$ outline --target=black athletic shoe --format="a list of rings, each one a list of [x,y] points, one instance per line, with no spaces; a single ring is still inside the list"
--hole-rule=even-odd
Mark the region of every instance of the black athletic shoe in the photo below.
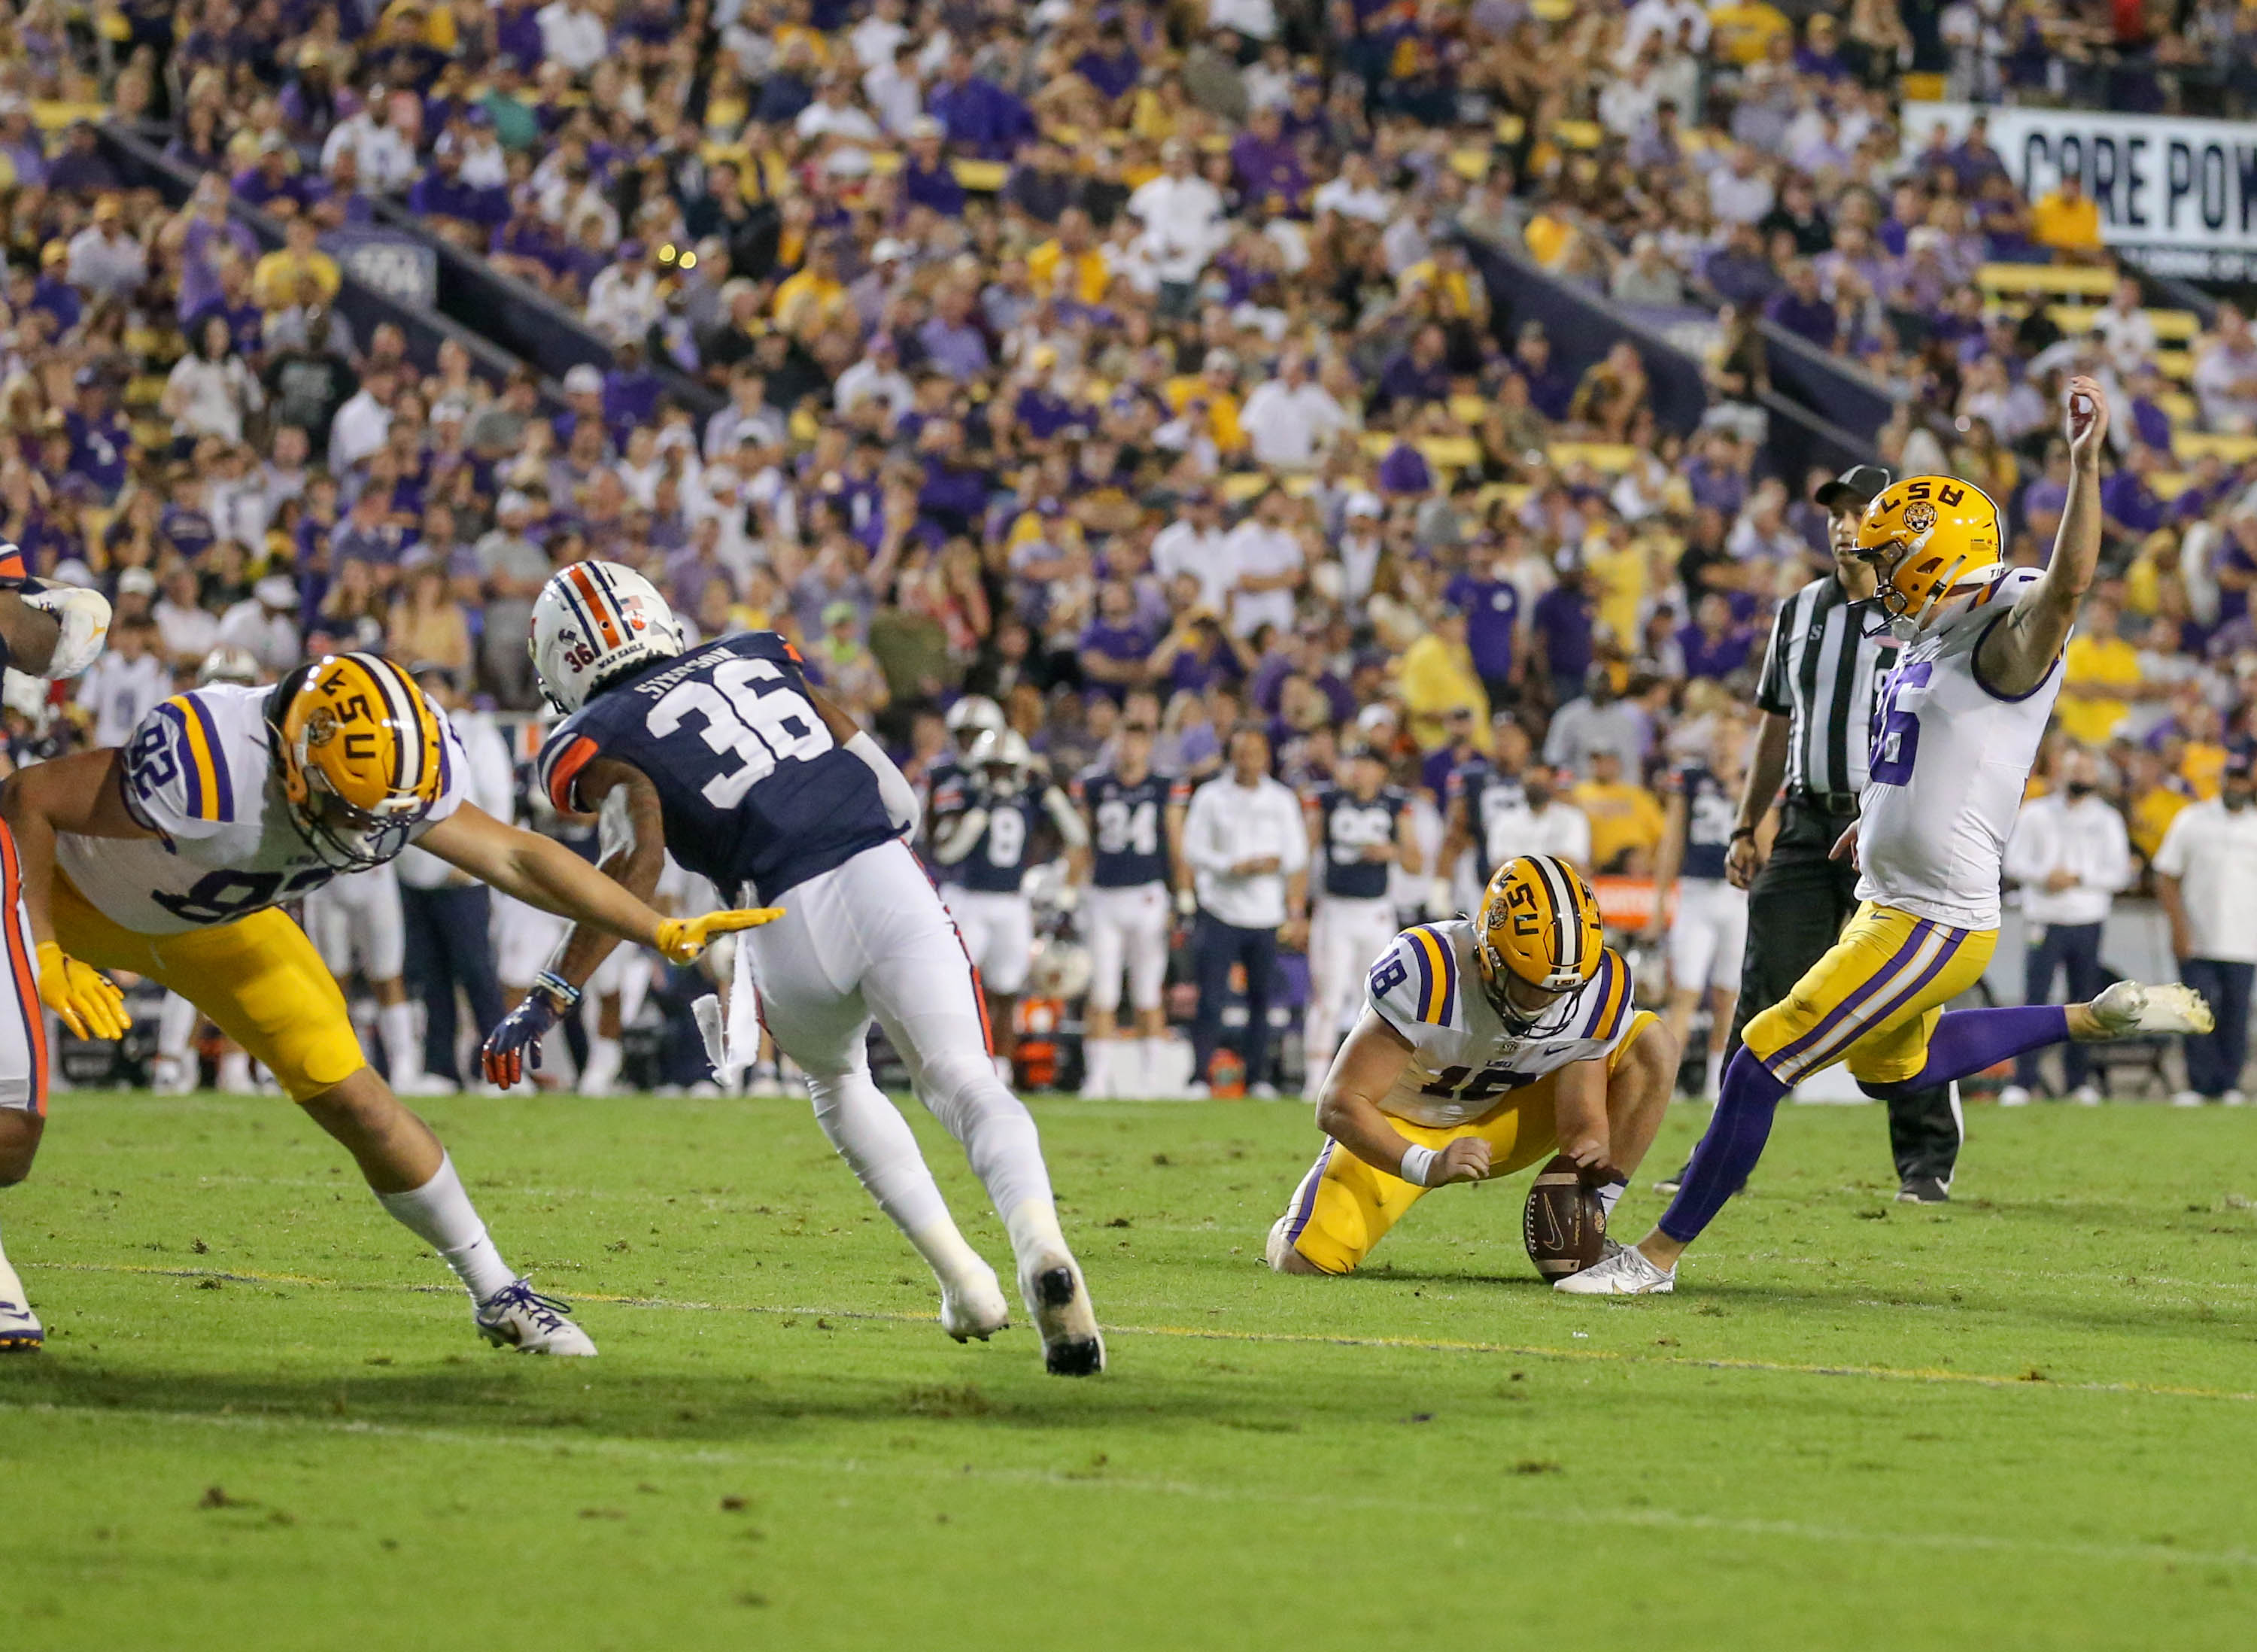
[[[1686,1165],[1672,1175],[1656,1180],[1652,1184],[1653,1190],[1665,1196],[1673,1197],[1679,1192],[1689,1171],[1689,1159]]]
[[[1950,1202],[1948,1186],[1942,1179],[1931,1176],[1913,1176],[1904,1180],[1896,1197],[1896,1202],[1917,1204],[1942,1204]]]

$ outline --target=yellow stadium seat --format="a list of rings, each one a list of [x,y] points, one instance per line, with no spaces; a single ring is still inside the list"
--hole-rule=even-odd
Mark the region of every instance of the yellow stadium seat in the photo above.
[[[1450,396],[1447,406],[1450,415],[1462,423],[1477,424],[1486,417],[1489,405],[1480,395],[1468,393]]]
[[[1603,141],[1603,129],[1595,121],[1565,119],[1554,122],[1552,128],[1552,136],[1556,142],[1564,147],[1584,150],[1597,149]]]
[[[2200,335],[2200,320],[2195,313],[2187,310],[2151,308],[2146,311],[2159,339],[2190,341]]]
[[[1422,455],[1434,467],[1454,469],[1468,468],[1480,462],[1479,445],[1470,437],[1433,436],[1419,439],[1414,444]]]
[[[2192,355],[2187,350],[2159,350],[2155,358],[2155,364],[2166,377],[2182,380],[2190,379],[2192,371]]]
[[[2100,307],[2065,304],[2053,304],[2046,307],[2045,312],[2048,320],[2065,333],[2080,333],[2089,328],[2100,313]]]
[[[1468,181],[1477,181],[1485,176],[1489,168],[1489,158],[1488,152],[1475,148],[1461,148],[1452,151],[1448,159],[1452,169]]]
[[[154,408],[159,401],[168,380],[162,375],[142,374],[135,376],[127,382],[122,399],[124,406],[130,408]]]
[[[952,163],[952,171],[957,181],[966,190],[981,193],[995,193],[1001,188],[1008,175],[1008,168],[1003,162],[964,159]]]
[[[1900,95],[1906,102],[1936,102],[1946,96],[1947,84],[1945,74],[1931,72],[1914,72],[1900,76]]]
[[[1978,286],[1988,293],[2050,293],[2105,299],[2113,291],[2117,278],[2112,271],[2102,266],[2055,265],[1985,264],[1977,272]]]
[[[1517,114],[1508,113],[1498,116],[1493,128],[1497,142],[1509,145],[1518,143],[1525,133],[1525,124],[1524,118]]]
[[[2195,459],[2213,455],[2228,463],[2241,463],[2257,457],[2257,435],[2225,433],[2181,432],[2175,436],[2175,447],[2182,459]]]
[[[99,123],[107,118],[110,110],[102,103],[34,100],[29,107],[36,125],[45,131],[57,131],[78,120]]]
[[[1254,471],[1232,473],[1220,479],[1218,490],[1228,503],[1238,505],[1249,502],[1267,490],[1272,478],[1265,472]]]
[[[1632,445],[1597,442],[1560,441],[1550,444],[1546,451],[1554,465],[1562,467],[1577,462],[1587,463],[1607,475],[1617,475],[1626,470],[1635,461],[1638,450]]]
[[[2147,479],[2148,486],[2157,498],[2166,502],[2174,499],[2193,483],[2193,478],[2190,474],[2177,472],[2160,473],[2150,474]]]
[[[2156,399],[2157,405],[2176,426],[2192,425],[2198,418],[2198,407],[2193,397],[2182,392],[2162,392]]]

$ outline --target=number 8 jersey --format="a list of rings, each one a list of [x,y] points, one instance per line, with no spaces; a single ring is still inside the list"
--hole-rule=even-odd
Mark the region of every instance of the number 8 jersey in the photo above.
[[[1858,897],[1956,928],[1979,930],[1999,927],[2002,858],[2062,678],[2058,660],[2036,688],[2018,697],[1999,694],[1984,682],[1975,656],[1984,639],[2041,574],[2034,568],[2008,570],[1977,597],[1913,639],[1886,681],[1874,717],[1869,781],[1860,801]]]
[[[1380,1105],[1384,1112],[1420,1125],[1447,1129],[1492,1112],[1507,1094],[1575,1062],[1603,1057],[1617,1048],[1638,1018],[1631,971],[1617,953],[1604,950],[1594,977],[1521,1035],[1509,1032],[1482,991],[1474,957],[1475,932],[1472,922],[1460,918],[1404,930],[1370,968],[1367,983],[1369,1007],[1412,1045],[1412,1063]]]
[[[660,794],[668,851],[685,869],[711,879],[726,897],[748,887],[758,902],[773,903],[789,889],[897,836],[868,765],[835,743],[810,696],[801,661],[782,636],[767,632],[734,635],[650,666],[598,693],[552,731],[536,763],[541,792],[560,813],[589,813],[574,787],[579,773],[598,755],[618,759],[646,774]]]
[[[222,923],[302,897],[339,874],[319,858],[299,829],[282,791],[267,710],[275,688],[216,684],[163,701],[139,724],[120,759],[124,806],[155,838],[94,838],[65,832],[57,842],[57,866],[89,904],[123,928],[141,935],[173,935]],[[400,835],[393,853],[453,814],[462,803],[463,748],[441,711],[432,708],[442,728],[439,796],[427,816]]]

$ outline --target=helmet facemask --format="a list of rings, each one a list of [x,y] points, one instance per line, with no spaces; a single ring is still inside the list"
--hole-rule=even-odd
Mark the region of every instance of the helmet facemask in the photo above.
[[[301,836],[323,864],[342,873],[371,870],[393,859],[406,844],[407,833],[428,813],[428,806],[407,798],[390,801],[407,806],[379,812],[360,808],[334,791],[318,769],[305,769],[304,800],[293,801],[293,816]]]
[[[1537,1029],[1545,1018],[1572,999],[1581,981],[1569,974],[1569,985],[1558,988],[1524,981],[1509,965],[1484,935],[1476,945],[1476,961],[1485,999],[1509,1032],[1517,1037],[1525,1037]]]

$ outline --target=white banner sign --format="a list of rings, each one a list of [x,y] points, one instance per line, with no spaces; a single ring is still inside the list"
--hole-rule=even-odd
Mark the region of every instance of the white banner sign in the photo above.
[[[2104,240],[2111,246],[2134,254],[2155,273],[2236,280],[2257,272],[2257,124],[2089,111],[1987,106],[1989,141],[2027,198],[2034,200],[2055,187],[2064,173],[2077,173],[2098,208]],[[1924,151],[1936,125],[1959,138],[1978,109],[1967,104],[1907,102],[1901,119],[1907,158]]]

